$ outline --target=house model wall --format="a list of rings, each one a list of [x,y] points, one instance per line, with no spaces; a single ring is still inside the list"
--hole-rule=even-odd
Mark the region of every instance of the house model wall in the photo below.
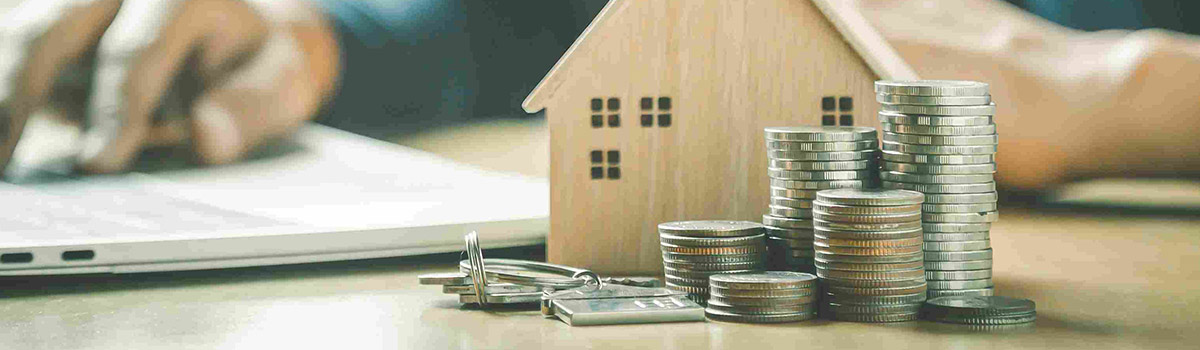
[[[763,127],[791,125],[877,125],[873,86],[874,80],[917,78],[858,14],[835,1],[784,0],[612,0],[524,103],[527,112],[545,111],[550,131],[551,224],[547,250],[551,262],[583,267],[606,273],[653,273],[662,271],[656,224],[670,220],[733,219],[760,221],[768,206],[767,158],[762,133]]]

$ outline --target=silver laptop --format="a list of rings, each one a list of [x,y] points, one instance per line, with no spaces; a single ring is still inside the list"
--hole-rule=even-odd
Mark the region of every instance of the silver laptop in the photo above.
[[[475,229],[486,235],[490,247],[529,245],[543,243],[548,229],[548,183],[543,179],[481,170],[420,151],[317,125],[305,126],[289,139],[267,145],[243,162],[226,166],[198,168],[159,163],[124,175],[96,177],[73,177],[63,168],[73,151],[74,135],[45,121],[31,123],[6,176],[13,182],[0,185],[0,275],[27,275],[169,271],[302,263],[462,251],[464,233]]]

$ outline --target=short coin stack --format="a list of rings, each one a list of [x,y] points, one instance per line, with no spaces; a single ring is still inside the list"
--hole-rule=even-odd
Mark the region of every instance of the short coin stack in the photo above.
[[[923,312],[925,319],[941,322],[976,325],[1007,325],[1027,323],[1035,321],[1036,317],[1035,303],[1031,300],[1011,298],[999,296],[952,296],[929,299],[926,303]]]
[[[878,149],[876,129],[864,127],[835,127],[800,126],[796,127],[769,127],[764,129],[768,154],[768,171],[771,192],[769,213],[763,216],[763,222],[766,226],[771,269],[792,271],[813,272],[812,202],[819,190],[837,188],[864,188],[877,186]]]
[[[744,221],[683,221],[658,224],[667,288],[688,293],[689,298],[703,305],[709,295],[709,276],[716,274],[757,272],[765,270],[765,256],[766,250],[762,224]]]
[[[733,274],[720,274],[711,276],[709,280],[711,296],[708,300],[706,314],[709,318],[722,321],[753,323],[776,323],[808,320],[816,317],[817,277],[807,273],[780,271],[769,271],[761,273]]]
[[[915,320],[919,317],[921,305],[926,299],[926,282],[923,262],[921,218],[922,194],[915,191],[870,189],[835,189],[818,192],[814,207],[816,270],[824,293],[820,311],[830,319],[861,322],[894,322]]]
[[[916,190],[927,195],[923,207],[925,263],[929,298],[956,295],[992,295],[992,254],[989,237],[990,224],[998,219],[994,178],[998,136],[993,121],[995,106],[990,97],[987,84],[968,81],[931,81],[876,81],[877,101],[881,103],[879,117],[883,134],[883,146],[881,177],[885,188]]]

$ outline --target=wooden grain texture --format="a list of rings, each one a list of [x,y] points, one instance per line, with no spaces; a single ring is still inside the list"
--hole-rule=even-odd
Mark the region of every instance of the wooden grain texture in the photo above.
[[[605,272],[658,272],[661,268],[655,225],[665,221],[707,219],[735,219],[760,221],[768,202],[765,148],[761,130],[768,126],[820,124],[822,96],[853,97],[856,125],[877,126],[873,89],[874,73],[811,2],[783,0],[740,2],[705,0],[701,1],[628,1],[610,5],[602,22],[574,49],[569,69],[558,72],[561,85],[545,106],[551,135],[551,228],[548,257],[552,262],[581,265]],[[668,96],[673,99],[671,127],[639,127],[638,98]],[[588,151],[620,149],[622,176],[621,180],[590,180]],[[620,128],[591,128],[589,100],[617,96],[622,102]]]

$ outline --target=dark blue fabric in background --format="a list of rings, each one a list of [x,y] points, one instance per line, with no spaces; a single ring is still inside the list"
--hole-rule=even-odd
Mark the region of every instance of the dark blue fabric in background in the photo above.
[[[1192,34],[1200,34],[1200,0],[1152,0],[1148,1],[1136,0],[1006,0],[1053,22],[1072,28],[1091,31],[1109,29],[1126,29],[1131,30],[1151,28],[1162,28]]]
[[[524,116],[519,104],[607,2],[600,0],[316,0],[334,19],[342,54],[341,85],[332,101],[317,118],[318,122],[373,137],[387,137],[430,126],[498,116]]]

